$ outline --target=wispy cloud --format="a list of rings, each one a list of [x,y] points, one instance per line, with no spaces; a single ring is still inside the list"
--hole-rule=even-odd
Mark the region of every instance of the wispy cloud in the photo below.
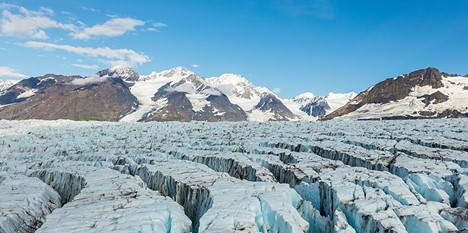
[[[308,16],[312,16],[319,19],[326,20],[331,20],[335,18],[335,10],[330,0],[276,0],[275,2],[278,8],[282,11],[295,16],[305,15]]]
[[[160,22],[155,22],[157,23],[153,23],[150,27],[145,30],[150,31],[162,32],[161,31],[161,29],[167,27],[167,24]]]
[[[127,32],[134,31],[137,26],[141,26],[145,24],[145,22],[140,20],[127,17],[128,18],[114,18],[110,19],[102,24],[98,24],[91,27],[87,27],[79,31],[70,33],[71,37],[84,40],[89,39],[93,37],[114,37],[121,36]]]
[[[201,67],[197,64],[192,64],[191,67],[194,68],[198,68]]]
[[[49,38],[45,30],[48,29],[61,29],[71,31],[75,31],[75,26],[71,24],[66,24],[60,23],[53,19],[54,11],[49,8],[42,7],[35,11],[33,10],[29,10],[23,7],[10,4],[0,4],[0,9],[3,9],[0,21],[0,30],[3,35],[22,38],[46,39]]]
[[[94,12],[100,12],[100,10],[98,9],[93,8],[89,7],[82,6],[81,9],[85,11]]]
[[[281,93],[281,89],[279,88],[274,88],[273,87],[272,92],[278,95]]]
[[[103,82],[107,80],[107,77],[100,77],[100,76],[96,74],[93,74],[85,78],[79,78],[72,80],[73,81],[69,84],[76,85],[86,85],[90,84]]]
[[[24,74],[20,73],[13,69],[9,67],[0,67],[0,77],[17,78],[27,78],[28,76]]]
[[[56,44],[44,42],[33,41],[29,41],[23,44],[25,47],[42,49],[45,50],[62,50],[84,56],[92,57],[97,58],[104,58],[106,63],[113,65],[125,65],[134,67],[145,63],[151,61],[149,57],[141,53],[128,49],[112,49],[108,47],[80,47],[68,45]]]
[[[94,65],[82,64],[73,64],[71,65],[79,68],[86,69],[96,70],[100,67],[98,65]]]

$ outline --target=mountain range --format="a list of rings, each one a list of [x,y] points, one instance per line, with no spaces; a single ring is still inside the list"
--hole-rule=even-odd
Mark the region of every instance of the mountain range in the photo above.
[[[330,93],[325,96],[316,96],[311,93],[304,93],[289,99],[284,99],[268,89],[254,85],[246,79],[236,74],[224,74],[218,77],[204,78],[185,68],[179,67],[146,75],[141,75],[130,67],[118,66],[100,71],[87,77],[58,75],[52,74],[15,81],[0,80],[0,119],[18,120],[27,119],[43,119],[50,120],[61,119],[133,122],[158,121],[283,121],[345,119],[396,119],[462,117],[468,117],[468,77],[444,73],[434,68],[423,69],[385,80],[358,94],[353,92],[344,94]]]

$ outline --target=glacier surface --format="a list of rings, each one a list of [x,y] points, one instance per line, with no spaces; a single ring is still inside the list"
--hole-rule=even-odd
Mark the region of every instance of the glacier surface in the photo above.
[[[54,121],[0,121],[0,232],[298,232],[468,232],[468,121],[464,119],[436,120],[394,121],[264,122],[223,122],[217,123],[195,122],[188,123],[172,122],[129,123]]]

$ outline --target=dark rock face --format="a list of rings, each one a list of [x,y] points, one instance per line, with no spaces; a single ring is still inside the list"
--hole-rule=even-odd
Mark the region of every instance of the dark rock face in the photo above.
[[[408,96],[414,86],[430,86],[433,88],[440,88],[444,86],[442,82],[442,74],[435,68],[428,68],[415,71],[405,75],[402,75],[396,78],[389,78],[377,84],[369,90],[364,91],[359,94],[344,106],[329,114],[322,119],[326,120],[331,119],[336,117],[345,115],[354,111],[364,105],[373,103],[378,104],[383,104],[403,99]]]
[[[426,95],[422,96],[423,100],[422,100],[426,105],[427,106],[432,103],[436,104],[444,102],[448,100],[450,98],[446,95],[445,95],[439,91],[436,92],[432,94],[428,95]]]
[[[273,94],[269,93],[264,93],[255,108],[260,110],[264,112],[272,112],[274,115],[274,119],[280,121],[287,121],[290,119],[296,118],[296,117],[282,102],[282,101],[275,97]]]
[[[222,94],[223,95],[211,95],[206,99],[211,103],[207,108],[205,105],[204,112],[209,114],[202,114],[200,120],[215,121],[247,121],[247,114],[237,105],[231,103],[226,95]],[[201,112],[196,113],[194,119],[197,120],[197,114]]]
[[[407,97],[413,87],[418,86],[432,86],[432,88],[440,88],[444,86],[442,82],[442,75],[437,69],[433,68],[428,68],[421,70],[415,71],[409,74],[401,76],[395,79],[391,78],[384,81],[376,85],[369,91],[367,97],[363,100],[367,103],[387,103],[391,101],[395,101],[400,100]]]
[[[310,116],[318,117],[322,117],[326,115],[326,111],[330,109],[330,107],[328,104],[328,103],[325,98],[321,97],[315,97],[313,101],[314,102],[309,103],[306,105],[300,108],[300,110],[306,113]]]
[[[48,77],[53,77],[55,81],[45,82],[45,84],[38,85],[37,79],[41,80],[41,77],[30,79],[23,83],[20,82],[21,87],[11,87],[18,90],[24,86],[33,86],[37,87],[35,94],[20,102],[0,108],[0,119],[18,120],[27,119],[35,119],[54,120],[58,119],[87,120],[116,121],[132,111],[137,107],[138,100],[132,95],[124,82],[118,78],[111,78],[98,82],[90,83],[82,85],[74,85],[71,81],[82,77],[72,76],[57,76],[45,75]]]
[[[152,101],[156,101],[163,98],[167,98],[167,105],[156,112],[145,115],[141,121],[191,121],[193,117],[192,105],[188,98],[186,97],[185,93],[179,92],[169,92],[165,93],[165,91],[160,89],[155,95]]]
[[[208,95],[206,99],[210,104],[203,107],[202,111],[194,111],[193,106],[186,94],[188,93],[176,91],[176,88],[189,83],[194,87],[194,91],[198,93],[209,90],[216,90],[201,81],[200,78],[194,75],[190,75],[189,77],[173,84],[169,83],[161,87],[151,100],[156,101],[165,99],[167,103],[164,107],[154,112],[147,114],[143,117],[142,121],[207,121],[211,122],[218,121],[247,121],[247,114],[238,106],[230,102],[227,96],[223,94],[217,95]]]
[[[66,80],[70,80],[74,78],[82,78],[79,76],[66,76],[51,74],[47,74],[39,77],[34,77],[22,80],[16,84],[4,91],[2,95],[0,95],[0,105],[12,104],[22,102],[28,99],[30,96],[21,97],[21,94],[25,93],[29,91],[34,91],[42,90],[54,85],[58,82],[62,82]]]

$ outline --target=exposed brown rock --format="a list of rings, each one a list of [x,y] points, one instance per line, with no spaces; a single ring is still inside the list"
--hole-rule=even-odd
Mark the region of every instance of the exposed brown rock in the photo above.
[[[425,106],[427,106],[432,103],[435,104],[441,103],[446,101],[450,98],[446,95],[445,95],[439,91],[438,91],[434,93],[429,95],[424,95],[420,97],[424,99],[421,101],[427,105]]]
[[[0,108],[0,119],[18,120],[27,119],[37,119],[52,120],[61,119],[84,120],[116,121],[136,108],[138,101],[130,92],[125,83],[120,78],[112,78],[99,82],[79,86],[71,84],[71,81],[77,77],[55,76],[56,83],[47,87],[38,89],[35,95],[22,102]]]
[[[296,118],[296,117],[282,102],[282,101],[275,97],[273,94],[269,93],[264,93],[261,98],[260,102],[257,104],[255,108],[260,110],[264,112],[272,112],[274,115],[274,120],[281,121],[287,121],[290,119]]]

